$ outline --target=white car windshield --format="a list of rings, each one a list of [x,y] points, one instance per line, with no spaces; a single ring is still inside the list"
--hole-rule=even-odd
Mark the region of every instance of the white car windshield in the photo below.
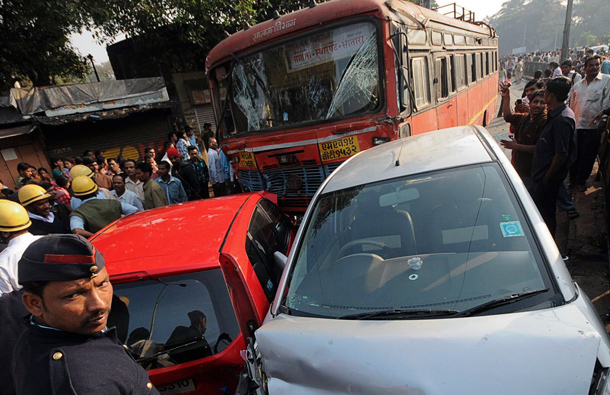
[[[377,311],[446,311],[459,313],[504,298],[546,291],[553,287],[526,220],[504,175],[494,163],[446,170],[356,187],[322,195],[317,201],[304,231],[304,237],[295,254],[297,261],[293,268],[285,305],[294,314],[328,317],[343,317]]]

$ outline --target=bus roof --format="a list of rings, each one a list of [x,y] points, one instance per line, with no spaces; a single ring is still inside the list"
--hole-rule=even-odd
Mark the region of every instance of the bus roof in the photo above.
[[[484,35],[490,35],[492,30],[488,27],[484,27],[471,23],[458,20],[438,13],[432,10],[418,6],[411,2],[399,0],[332,0],[327,2],[319,4],[314,7],[306,8],[284,15],[277,19],[268,20],[245,30],[239,31],[222,41],[210,51],[206,59],[206,70],[234,54],[249,48],[262,45],[277,38],[292,35],[310,27],[346,18],[352,16],[379,13],[384,17],[390,14],[390,7],[412,16],[420,23],[425,26],[432,21]]]

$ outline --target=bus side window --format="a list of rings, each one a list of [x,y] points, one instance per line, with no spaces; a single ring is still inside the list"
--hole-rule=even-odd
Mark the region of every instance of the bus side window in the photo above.
[[[448,97],[449,93],[449,81],[448,70],[447,59],[448,58],[444,57],[436,60],[436,69],[435,67],[437,82],[437,99]]]
[[[475,82],[477,79],[477,63],[476,54],[472,53],[474,54],[471,54],[471,82]]]
[[[414,58],[411,61],[411,65],[413,73],[414,89],[415,102],[418,109],[424,107],[430,103],[430,93],[429,74],[428,59],[424,57]]]

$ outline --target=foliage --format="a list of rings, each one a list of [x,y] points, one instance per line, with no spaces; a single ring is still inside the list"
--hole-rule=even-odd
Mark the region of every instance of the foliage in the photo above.
[[[507,0],[499,11],[489,19],[491,25],[495,27],[500,37],[500,50],[502,54],[510,53],[512,49],[526,45],[527,51],[542,50],[553,50],[561,47],[566,13],[566,6],[559,0]],[[607,22],[610,18],[610,9],[607,5],[607,0],[574,0],[570,40],[570,45],[591,45],[604,41],[601,36],[608,35]]]

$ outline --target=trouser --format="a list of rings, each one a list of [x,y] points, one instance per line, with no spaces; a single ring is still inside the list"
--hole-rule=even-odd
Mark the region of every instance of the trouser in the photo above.
[[[530,193],[538,209],[552,236],[555,237],[557,223],[556,219],[557,201],[560,188],[568,172],[562,172],[561,174],[557,175],[546,184],[541,180],[535,180],[533,184]]]
[[[229,194],[228,187],[226,183],[215,183],[217,184],[212,184],[213,191],[215,197],[224,196]]]
[[[560,186],[558,195],[557,204],[558,208],[562,211],[567,211],[574,210],[575,206],[572,200],[564,182]]]
[[[575,162],[572,166],[570,172],[570,178],[573,185],[585,185],[591,173],[600,146],[601,136],[597,129],[579,129],[576,131],[577,143],[577,157]]]

